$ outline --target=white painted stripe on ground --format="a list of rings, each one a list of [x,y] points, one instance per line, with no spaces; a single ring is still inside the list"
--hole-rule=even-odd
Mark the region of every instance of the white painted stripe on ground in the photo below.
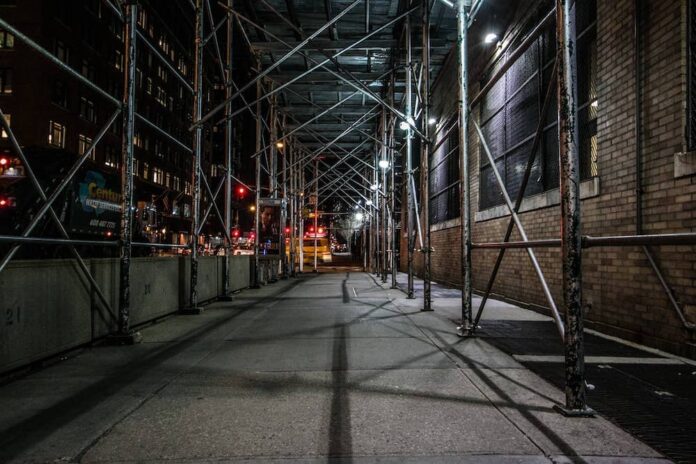
[[[593,329],[584,328],[584,332],[587,333],[628,346],[635,348],[637,348],[650,353],[681,361],[682,363],[696,366],[696,360],[694,360],[669,353],[661,350],[636,343],[619,337],[608,335]]]
[[[671,358],[645,357],[627,357],[605,356],[585,356],[585,364],[649,364],[674,365],[685,364],[679,360]],[[515,355],[512,356],[516,361],[525,362],[560,363],[564,363],[564,357],[559,355]]]

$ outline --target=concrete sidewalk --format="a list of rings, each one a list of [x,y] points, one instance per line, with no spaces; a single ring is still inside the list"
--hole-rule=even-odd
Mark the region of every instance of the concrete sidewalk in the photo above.
[[[347,271],[305,276],[239,294],[233,302],[213,304],[200,316],[175,316],[143,330],[144,344],[127,347],[98,347],[0,387],[0,462],[100,462],[393,463],[533,463],[566,462],[610,463],[633,462],[650,463],[667,462],[657,452],[604,419],[566,419],[552,410],[553,404],[562,402],[562,393],[507,354],[480,338],[462,339],[456,336],[447,311],[420,313],[418,300],[406,300],[403,293],[378,284],[369,274]]]

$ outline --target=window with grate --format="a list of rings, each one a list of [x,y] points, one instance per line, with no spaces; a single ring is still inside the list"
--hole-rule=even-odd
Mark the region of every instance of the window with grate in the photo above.
[[[536,130],[541,118],[543,128],[541,140],[532,165],[531,174],[524,193],[525,197],[559,187],[557,112],[555,82],[552,83],[551,98],[546,115],[540,115],[546,90],[550,82],[556,51],[555,26],[552,22],[491,88],[479,105],[481,128],[508,193],[513,200],[517,197],[523,178]],[[576,2],[578,9],[576,14],[577,60],[577,93],[579,146],[581,159],[581,178],[586,179],[597,175],[596,130],[597,105],[595,84],[596,68],[596,2],[592,1]],[[480,210],[504,204],[504,199],[487,156],[481,147],[480,152],[480,177],[479,194]],[[505,63],[510,52],[517,47],[514,43],[489,71],[482,84]],[[529,31],[540,21],[541,17],[537,17],[529,23]]]
[[[687,7],[688,26],[687,41],[687,59],[688,63],[687,78],[687,123],[686,128],[687,148],[690,152],[696,150],[696,0],[688,0]]]
[[[458,217],[460,213],[459,192],[459,134],[458,119],[456,115],[443,125],[438,134],[436,133],[434,138],[436,141],[431,154],[430,171],[430,220],[432,224],[443,222]]]

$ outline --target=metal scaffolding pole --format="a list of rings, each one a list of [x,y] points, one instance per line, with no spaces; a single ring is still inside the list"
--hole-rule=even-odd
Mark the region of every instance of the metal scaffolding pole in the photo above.
[[[296,216],[297,212],[296,203],[297,205],[297,186],[296,169],[290,169],[289,177],[290,181],[290,246],[289,252],[290,258],[290,277],[295,277],[296,273],[296,240],[297,236],[296,232],[297,220]],[[287,145],[286,152],[290,159],[290,165],[293,162],[295,154],[294,145],[288,140]]]
[[[256,157],[255,162],[255,196],[254,219],[254,265],[253,288],[259,288],[261,283],[259,265],[260,243],[260,223],[260,208],[261,186],[261,157]],[[256,147],[256,152],[262,146],[262,123],[263,119],[261,113],[261,100],[257,98],[256,109],[256,135],[255,139]],[[261,81],[257,81],[257,95],[260,95],[262,91],[261,85]]]
[[[413,135],[411,125],[407,127],[406,144],[406,178],[407,223],[407,298],[411,299],[415,298],[414,291],[414,275],[413,256],[415,243],[414,234],[414,215],[417,213],[413,207],[414,202],[413,193],[411,187],[411,181],[413,173],[412,158],[412,141]],[[412,63],[412,36],[410,15],[406,17],[405,29],[406,33],[406,116],[408,122],[412,121],[412,76],[413,72]]]
[[[391,165],[390,180],[390,194],[391,212],[390,216],[391,222],[391,261],[390,265],[391,269],[391,288],[394,289],[398,288],[397,283],[397,273],[398,269],[397,252],[400,247],[398,242],[398,238],[396,224],[396,168],[396,159],[397,149],[389,148],[389,157]],[[395,141],[394,131],[395,129],[395,119],[390,117],[388,146],[393,148]],[[393,105],[395,87],[395,76],[393,72],[390,81],[390,88],[389,95],[390,101]]]
[[[123,123],[121,186],[122,192],[121,210],[120,255],[119,319],[118,330],[116,337],[124,343],[133,343],[138,341],[140,335],[131,332],[130,325],[130,271],[132,242],[133,202],[133,170],[134,148],[135,104],[136,72],[137,13],[138,9],[137,2],[130,2],[125,5],[126,13],[124,24],[125,68],[126,72],[123,105],[125,109]]]
[[[374,250],[372,270],[374,274],[378,275],[380,271],[380,265],[381,261],[380,257],[381,253],[381,243],[379,230],[381,222],[381,217],[379,191],[379,177],[377,169],[373,170],[373,182],[370,188],[372,192],[372,199],[375,217],[373,231],[373,236],[375,245]],[[375,166],[377,166],[379,161],[376,149],[373,157]]]
[[[282,193],[283,205],[281,208],[281,226],[279,231],[280,235],[279,245],[279,249],[281,265],[281,276],[284,280],[288,278],[288,257],[286,251],[286,240],[287,236],[286,232],[288,212],[288,188],[287,159],[288,150],[285,144],[281,152],[282,160]],[[285,128],[285,118],[284,116],[281,126],[281,132],[284,132]]]
[[[232,161],[233,139],[233,123],[232,118],[227,118],[225,124],[225,164],[226,168],[225,177],[225,202],[224,221],[226,232],[226,236],[229,236],[231,230],[232,198],[232,173],[233,165]],[[231,95],[232,91],[233,69],[232,65],[233,61],[233,26],[232,15],[228,11],[226,21],[226,45],[225,94],[228,99]],[[224,301],[231,301],[230,292],[230,256],[232,252],[232,245],[231,240],[228,240],[225,248],[223,292],[220,299]],[[232,105],[231,102],[227,104],[225,109],[226,115],[230,115],[232,111]],[[233,0],[227,0],[227,7],[232,8],[233,4]],[[213,197],[212,202],[216,200]]]
[[[422,85],[421,93],[422,97],[422,112],[421,117],[422,129],[425,139],[421,144],[421,183],[423,195],[421,203],[422,207],[424,230],[423,236],[424,242],[422,249],[424,256],[423,283],[424,287],[423,304],[423,311],[432,311],[431,290],[431,253],[432,255],[430,224],[430,188],[429,184],[430,164],[430,151],[431,147],[430,136],[430,58],[430,0],[421,3],[422,17]]]
[[[388,121],[387,111],[383,109],[383,117],[381,130],[381,134],[383,143],[381,149],[381,161],[388,163],[386,167],[381,167],[382,178],[381,181],[382,212],[382,235],[383,251],[381,264],[382,270],[382,283],[387,283],[388,259],[390,247],[388,245],[390,217],[388,203],[387,176],[387,170],[393,167],[388,161],[387,129]]]
[[[581,302],[582,276],[581,264],[582,250],[580,199],[579,187],[580,183],[579,154],[577,126],[577,88],[575,25],[575,11],[570,0],[556,0],[556,39],[558,46],[558,85],[557,89],[561,210],[561,248],[563,279],[563,291],[566,314],[565,335],[565,407],[558,408],[563,414],[573,416],[590,416],[594,413],[586,404],[584,361],[583,319]]]
[[[314,181],[315,185],[314,206],[314,258],[314,265],[313,272],[319,272],[317,267],[318,263],[317,246],[318,224],[318,208],[319,198],[318,200],[319,193],[318,184],[319,186],[318,177],[318,160],[314,159]]]
[[[304,219],[303,215],[304,207],[304,199],[305,171],[304,162],[300,160],[297,168],[298,172],[299,202],[298,209],[299,231],[299,252],[298,265],[300,274],[304,271]],[[303,154],[298,154],[301,159]]]
[[[198,249],[201,194],[201,165],[203,134],[203,128],[202,124],[196,124],[194,131],[192,175],[192,221],[190,243],[191,241],[190,286],[189,306],[182,311],[185,314],[198,314],[202,311],[198,304],[197,284],[198,278]],[[204,13],[203,0],[196,0],[195,43],[194,95],[193,116],[193,122],[199,122],[203,112],[203,59]]]
[[[468,9],[471,4],[471,0],[458,0],[457,5],[458,78],[459,142],[460,196],[461,240],[462,305],[462,311],[461,324],[459,328],[459,333],[464,333],[470,329],[472,318],[472,271],[471,246],[470,193],[468,145],[469,140],[468,131],[469,110],[468,91],[468,54],[467,50],[468,18]]]

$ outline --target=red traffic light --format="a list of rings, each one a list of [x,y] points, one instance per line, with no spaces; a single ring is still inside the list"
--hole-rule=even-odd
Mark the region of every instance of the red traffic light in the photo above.
[[[240,195],[245,193],[245,191],[244,187],[239,186],[241,187],[238,188],[238,192]]]
[[[235,230],[237,229],[233,230],[233,234],[232,232],[233,237],[239,237],[240,233],[239,230]]]
[[[0,197],[0,208],[8,207],[11,206],[11,203],[9,198],[4,197]]]
[[[0,166],[4,166],[9,164],[9,158],[5,157],[0,157]]]
[[[309,232],[314,232],[314,227],[312,226],[309,228]]]
[[[288,234],[290,233],[290,227],[286,227],[285,229],[285,233]]]

